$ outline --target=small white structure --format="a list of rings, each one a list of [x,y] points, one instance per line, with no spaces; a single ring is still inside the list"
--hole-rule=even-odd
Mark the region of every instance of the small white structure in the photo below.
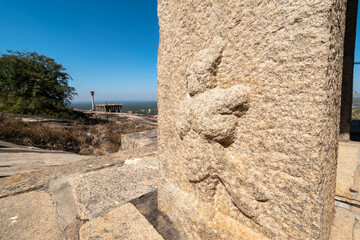
[[[91,110],[94,111],[95,111],[95,107],[94,96],[94,91],[90,91],[92,98],[92,106]]]

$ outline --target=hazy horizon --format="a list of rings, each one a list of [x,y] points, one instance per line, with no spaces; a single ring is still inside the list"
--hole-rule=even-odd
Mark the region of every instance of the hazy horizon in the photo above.
[[[99,102],[103,103],[104,102],[112,103],[117,102],[121,103],[122,102],[157,102],[157,100],[95,100],[95,104],[97,104]],[[91,103],[91,99],[87,100],[76,100],[70,102],[72,103],[89,103],[87,102]]]
[[[123,112],[127,112],[131,111],[135,113],[142,114],[158,115],[157,102],[158,101],[135,101],[127,100],[123,101],[119,100],[108,101],[104,101],[98,100],[100,101],[95,101],[95,104],[103,104],[107,102],[110,103],[117,103],[122,104],[122,110]],[[70,104],[69,108],[70,107],[87,110],[91,109],[91,100],[87,101],[74,101]]]

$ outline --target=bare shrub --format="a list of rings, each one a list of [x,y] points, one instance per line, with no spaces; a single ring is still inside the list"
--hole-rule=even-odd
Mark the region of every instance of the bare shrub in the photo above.
[[[66,126],[59,124],[35,122],[23,122],[20,117],[10,116],[5,116],[1,113],[0,118],[0,139],[6,140],[12,142],[23,145],[32,146],[54,150],[60,150],[73,152],[88,155],[100,155],[109,152],[115,152],[119,150],[121,143],[121,135],[134,132],[143,131],[154,127],[148,125],[136,124],[132,122],[116,122],[102,123],[95,125],[86,125],[82,123],[74,122],[73,124]]]

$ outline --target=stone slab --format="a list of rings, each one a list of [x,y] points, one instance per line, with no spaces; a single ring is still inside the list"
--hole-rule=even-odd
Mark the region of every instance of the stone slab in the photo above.
[[[41,240],[52,239],[56,240],[65,239],[65,238],[58,224],[56,214],[56,210],[49,194],[43,191],[36,191],[0,199],[0,239],[13,240]]]
[[[360,164],[359,166],[360,142],[339,142],[338,161],[337,167],[336,190],[336,199],[346,202],[359,205],[360,203],[360,195],[359,191],[360,189]]]
[[[37,148],[18,145],[14,144],[4,141],[0,141],[0,177],[8,176],[13,175],[19,173],[29,172],[39,170],[43,168],[54,166],[62,165],[67,163],[79,161],[88,157],[60,151],[45,150]]]
[[[77,217],[83,220],[91,219],[104,214],[110,210],[131,200],[153,191],[157,189],[157,178],[158,174],[157,159],[154,157],[147,157],[147,158],[128,160],[122,166],[103,169],[102,170],[69,176],[55,181],[51,183],[49,189],[59,210],[58,212],[61,226],[64,228],[69,224]]]
[[[55,181],[50,184],[49,188],[49,192],[51,192],[52,198],[56,206],[59,222],[60,227],[64,230],[72,223],[76,220],[77,216],[77,211],[76,198],[75,200],[76,195],[74,194],[73,189],[70,185],[68,181],[78,174],[73,174]]]
[[[111,239],[134,240],[146,239],[149,240],[164,240],[161,236],[145,218],[131,203],[127,203],[118,208],[109,212],[106,216],[93,219],[85,224],[81,227],[79,235],[81,240],[100,239]]]
[[[158,174],[157,159],[158,158],[152,157],[142,159],[126,160],[123,166],[105,169],[99,171],[86,173],[75,177],[70,180],[70,183],[76,196],[78,208],[78,214],[81,219],[90,219],[100,215],[105,211],[120,205],[132,199],[140,196],[157,189],[157,178]]]
[[[151,130],[129,134],[125,134],[121,136],[121,146],[122,150],[139,148],[142,147],[150,145],[157,145],[157,129],[155,129]]]
[[[63,165],[45,168],[38,171],[15,174],[9,177],[0,178],[0,197],[4,197],[47,186],[50,182],[71,174],[93,171],[114,166],[121,166],[126,159],[131,159],[149,156],[156,156],[156,146],[147,146],[142,148],[123,151],[113,154],[101,156],[89,157],[83,160],[69,163]]]
[[[330,240],[353,240],[353,230],[355,222],[355,217],[350,211],[340,207],[335,207],[335,213],[331,229]]]

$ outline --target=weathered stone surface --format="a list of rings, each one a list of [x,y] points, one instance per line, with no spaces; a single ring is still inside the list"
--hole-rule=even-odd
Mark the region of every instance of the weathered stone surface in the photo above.
[[[356,142],[339,142],[338,161],[337,171],[336,188],[336,199],[346,202],[358,205],[360,204],[360,174],[359,155],[360,143]]]
[[[66,240],[79,240],[79,232],[81,227],[85,222],[78,219],[77,219],[71,223],[65,230]]]
[[[335,213],[331,229],[330,240],[353,240],[353,230],[355,222],[355,217],[350,211],[343,208],[337,207],[335,207]]]
[[[131,149],[113,154],[102,156],[89,157],[83,160],[70,163],[59,166],[50,167],[38,171],[16,174],[9,177],[0,178],[0,197],[4,197],[31,190],[46,187],[51,181],[72,174],[93,171],[114,166],[120,166],[128,159],[140,158],[148,156],[155,156],[157,150],[155,146],[148,146],[137,149]]]
[[[358,220],[357,220],[354,226],[353,235],[353,240],[360,240],[360,221]]]
[[[106,216],[93,219],[82,226],[80,230],[80,239],[86,240],[87,239],[111,239],[134,240],[146,239],[151,240],[162,240],[163,238],[156,231],[153,227],[141,214],[132,204],[128,203],[110,212]]]
[[[74,175],[70,175],[63,178],[57,180],[51,183],[48,190],[51,194],[53,199],[56,206],[59,222],[60,227],[64,230],[73,222],[76,220],[78,212],[76,202],[76,193],[75,195],[72,187],[69,182],[76,174]]]
[[[129,134],[125,134],[121,136],[121,146],[122,150],[130,149],[134,149],[150,145],[157,145],[157,129],[155,129],[151,130]]]
[[[0,177],[8,176],[20,173],[35,171],[44,168],[54,166],[62,165],[67,163],[74,162],[88,158],[85,156],[81,156],[76,154],[72,154],[60,151],[54,151],[41,149],[37,148],[18,145],[4,141],[0,141]]]
[[[184,239],[323,239],[329,238],[335,192],[336,159],[339,128],[340,91],[342,72],[343,44],[345,20],[345,0],[299,1],[235,1],[188,0],[182,1],[158,0],[158,9],[160,32],[160,42],[158,59],[159,157],[160,166],[159,209],[167,214],[180,231]]]
[[[55,206],[53,205],[50,195],[43,191],[37,192],[36,191],[0,199],[0,239],[13,240],[29,240],[31,239],[36,240],[43,239],[41,240],[50,239],[65,239],[65,238],[57,222]]]
[[[153,191],[157,189],[157,180],[158,174],[157,159],[153,157],[148,157],[142,159],[126,160],[123,166],[107,168],[97,171],[69,176],[51,183],[49,189],[57,206],[61,226],[65,228],[78,217],[83,220],[90,219],[104,214],[108,211],[133,199]]]
[[[169,240],[181,240],[180,234],[174,225],[167,216],[158,210],[157,191],[152,192],[130,201],[137,209],[149,222],[149,223],[153,225],[156,230],[164,239]]]

